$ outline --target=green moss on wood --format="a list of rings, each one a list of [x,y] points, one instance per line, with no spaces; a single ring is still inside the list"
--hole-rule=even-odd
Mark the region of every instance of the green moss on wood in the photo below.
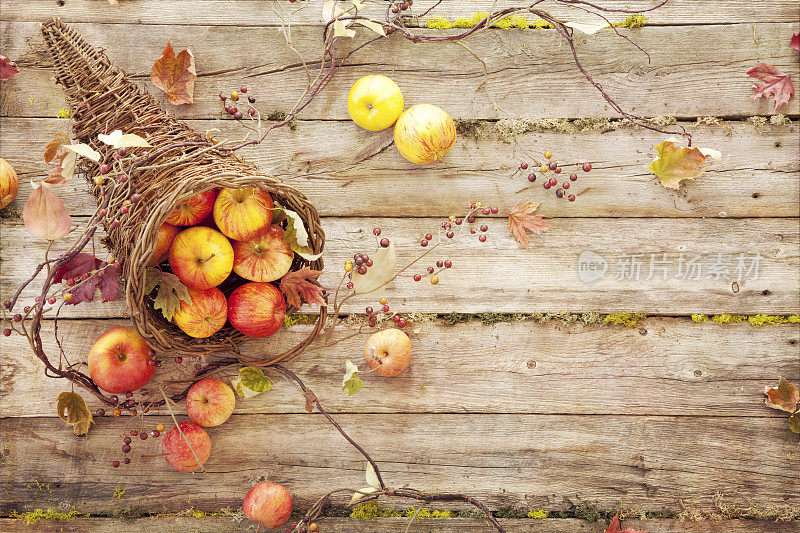
[[[618,28],[639,28],[645,26],[647,21],[646,17],[638,13],[636,14],[632,14],[625,19],[622,23],[617,24],[613,25]]]
[[[489,16],[489,12],[479,12],[468,18],[462,17],[451,21],[443,17],[434,16],[427,19],[424,27],[432,29],[468,29],[474,27]],[[538,18],[531,22],[528,21],[524,15],[512,15],[510,16],[490,21],[490,27],[501,29],[540,29],[553,28],[548,22]]]
[[[286,316],[284,320],[284,327],[289,327],[293,325],[300,324],[315,324],[319,316],[315,315],[295,314],[294,315]]]
[[[54,510],[50,508],[46,509],[37,509],[21,513],[14,511],[10,513],[9,517],[23,520],[25,525],[34,525],[41,520],[69,520],[78,517],[89,517],[89,514],[83,514],[79,512],[74,507],[66,512],[62,512]]]
[[[458,512],[447,510],[442,511],[436,510],[432,510],[424,507],[420,509],[413,507],[401,510],[385,507],[374,501],[369,501],[356,505],[348,515],[352,519],[365,521],[380,518],[410,518],[415,516],[420,519],[427,518],[454,518],[458,516]]]
[[[741,323],[748,322],[751,326],[758,327],[769,325],[777,325],[791,323],[800,323],[800,315],[769,315],[765,314],[749,315],[733,315],[725,314],[715,315],[695,314],[691,316],[692,320],[698,323],[706,322],[710,320],[720,324]]]

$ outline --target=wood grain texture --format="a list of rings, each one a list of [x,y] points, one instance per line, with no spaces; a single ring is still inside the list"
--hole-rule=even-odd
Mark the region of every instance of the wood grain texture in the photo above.
[[[555,31],[500,30],[479,32],[468,40],[469,48],[486,62],[489,75],[485,85],[483,66],[461,47],[454,44],[411,45],[399,35],[393,35],[384,42],[360,50],[303,112],[301,118],[347,119],[346,98],[353,81],[364,75],[379,72],[394,78],[403,90],[406,106],[424,102],[441,105],[455,118],[507,118],[615,116],[605,100],[587,82],[574,65],[572,55]],[[743,73],[762,60],[790,73],[798,71],[798,56],[787,43],[791,34],[798,31],[798,24],[766,23],[683,27],[679,32],[670,27],[647,27],[630,31],[637,43],[650,53],[650,59],[612,32],[579,37],[579,53],[589,71],[627,111],[646,116],[675,115],[682,118],[709,115],[729,117],[768,114],[774,106],[765,99],[752,100],[752,80]],[[105,47],[110,58],[137,79],[147,79],[168,38],[178,51],[190,45],[196,58],[195,104],[172,109],[183,118],[205,118],[222,112],[218,92],[238,89],[243,83],[271,109],[290,109],[305,89],[308,77],[297,55],[287,47],[277,28],[261,28],[77,23],[73,26],[92,44]],[[4,83],[2,115],[30,117],[54,117],[65,104],[61,90],[54,85],[50,62],[42,47],[38,23],[29,22],[2,22],[2,47],[25,71]],[[319,28],[299,27],[293,30],[293,44],[301,56],[312,63],[321,55]],[[794,98],[780,112],[800,114],[800,99]],[[342,47],[354,45],[370,37],[363,30],[354,43],[342,43]],[[701,82],[702,97],[695,97]]]
[[[60,8],[48,0],[3,0],[2,20],[15,21],[39,21],[55,15],[68,22],[136,23],[153,25],[174,24],[228,25],[235,26],[278,25],[282,22],[281,3],[284,7],[285,18],[293,25],[322,24],[322,0],[298,3],[292,6],[285,2],[257,0],[172,0],[167,4],[161,0],[125,0],[111,8],[102,0],[69,0],[68,4]],[[765,0],[756,6],[736,0],[670,0],[665,6],[646,14],[648,25],[675,25],[766,22],[795,22],[800,4],[795,0]],[[497,10],[512,6],[526,5],[532,2],[506,0],[472,0],[468,2],[446,1],[437,7],[433,14],[449,18],[470,17],[479,11]],[[594,22],[598,19],[575,9],[546,1],[541,7],[564,20]],[[638,0],[604,0],[597,3],[606,7],[628,9],[644,9],[653,5],[656,1]],[[384,6],[365,3],[365,9],[360,13],[381,18],[385,10]],[[434,4],[435,0],[416,0],[411,13],[421,14]],[[616,23],[623,21],[627,14],[611,14],[610,19]]]
[[[388,379],[366,372],[363,353],[369,331],[330,347],[309,350],[291,365],[332,412],[427,413],[499,413],[753,416],[786,418],[784,413],[768,409],[761,400],[765,385],[774,386],[779,375],[795,383],[800,382],[800,325],[754,328],[748,325],[696,324],[689,319],[649,318],[635,328],[575,324],[522,322],[482,325],[477,321],[450,327],[438,321],[414,325],[412,365],[400,376]],[[43,367],[33,356],[25,338],[16,335],[2,340],[4,357],[0,369],[0,413],[5,417],[54,416],[53,400],[67,387],[66,381],[44,377]],[[65,320],[59,322],[59,335],[68,361],[80,361],[100,335],[112,327],[128,323],[120,320]],[[274,391],[251,399],[238,399],[236,413],[301,413],[305,410],[296,393],[274,374]],[[185,379],[195,364],[187,360],[177,366],[168,354],[162,355],[164,362],[146,395],[136,394],[136,400],[147,402],[160,398],[156,383],[166,384],[168,390],[181,390],[185,385],[168,382]],[[283,351],[301,339],[310,327],[296,325],[269,340],[254,340],[244,345],[244,356]],[[365,389],[350,397],[340,389],[346,358],[361,366]],[[57,360],[58,350],[50,323],[43,333],[44,349]],[[85,395],[92,410],[101,406],[91,395]],[[343,327],[338,336],[343,337],[354,330]],[[227,382],[230,372],[215,375]]]
[[[795,219],[552,219],[553,229],[532,238],[530,252],[508,236],[504,220],[487,221],[489,239],[484,244],[468,232],[453,240],[441,237],[446,244],[430,251],[427,256],[393,282],[384,293],[397,311],[434,313],[461,312],[646,312],[650,314],[689,315],[694,313],[783,314],[800,312],[797,289],[800,279],[800,229]],[[332,291],[341,280],[343,262],[355,252],[373,253],[377,247],[371,229],[378,226],[396,245],[399,265],[407,265],[424,251],[417,242],[427,231],[435,235],[442,219],[351,219],[323,218],[327,238],[325,274],[319,280]],[[3,255],[0,291],[8,295],[27,278],[44,256],[46,241],[30,237],[21,224],[4,222],[0,239]],[[127,317],[122,299],[104,304],[98,301],[88,306],[63,306],[62,317]],[[583,252],[595,252],[608,264],[604,279],[584,284],[577,275]],[[414,282],[412,276],[438,260],[451,259],[454,267],[439,274],[441,282],[435,286],[426,281]],[[377,297],[351,298],[342,309],[346,312],[362,312],[367,305],[374,305]],[[739,257],[746,271],[758,256],[758,269],[735,281]],[[35,283],[25,290],[20,305],[28,305],[39,292]],[[728,265],[729,278],[712,276],[714,264]],[[51,253],[63,252],[69,243],[56,241]],[[698,269],[689,266],[693,259]]]
[[[249,522],[226,517],[212,517],[196,518],[164,516],[131,520],[104,518],[74,518],[68,521],[40,521],[35,524],[36,531],[43,533],[71,533],[96,532],[139,533],[143,530],[153,530],[165,533],[206,532],[252,532],[253,525]],[[485,532],[491,531],[485,520],[477,519],[417,519],[409,528],[409,519],[381,519],[361,522],[343,518],[328,518],[319,521],[319,528],[327,533],[369,533],[377,531],[388,533],[419,533],[435,531],[440,533]],[[624,527],[633,527],[651,533],[751,533],[755,531],[766,533],[795,533],[797,524],[793,522],[757,522],[745,520],[707,521],[696,522],[660,519],[642,520],[623,520]],[[509,533],[603,533],[607,525],[601,521],[592,523],[577,519],[499,519]],[[30,533],[31,527],[19,520],[0,518],[0,528],[7,533]]]
[[[595,502],[604,509],[621,503],[642,509],[678,508],[681,500],[708,506],[718,491],[737,501],[757,505],[800,504],[800,480],[796,473],[797,438],[788,430],[785,419],[773,418],[701,417],[510,415],[422,414],[337,414],[337,421],[374,457],[390,486],[411,486],[434,491],[463,491],[486,501],[490,507],[564,509],[568,498]],[[9,495],[0,505],[3,514],[29,506],[42,507],[66,501],[88,513],[107,512],[119,506],[143,507],[152,512],[174,512],[193,507],[200,509],[238,508],[249,486],[269,478],[291,491],[296,507],[302,509],[330,489],[364,486],[364,460],[321,415],[235,415],[222,426],[208,429],[213,450],[204,475],[169,471],[162,457],[142,458],[140,454],[160,453],[160,443],[154,438],[134,443],[131,466],[113,469],[111,462],[122,458],[120,421],[112,417],[100,419],[87,437],[78,438],[57,418],[5,418],[1,421],[4,453],[2,482]],[[147,416],[145,429],[158,423],[172,425],[168,416]],[[116,489],[127,489],[122,502],[111,497]],[[141,423],[132,419],[130,428],[139,428]]]
[[[401,217],[446,216],[463,211],[469,202],[488,198],[497,202],[498,191],[506,203],[533,200],[541,203],[540,212],[547,217],[779,217],[796,216],[800,208],[800,137],[797,124],[756,130],[751,124],[731,121],[720,126],[691,127],[698,145],[716,148],[724,154],[723,161],[697,180],[685,182],[679,191],[665,190],[646,168],[655,156],[654,146],[663,140],[662,134],[628,129],[608,132],[559,133],[551,132],[531,132],[519,135],[513,144],[494,137],[475,139],[461,135],[443,163],[423,166],[406,162],[393,145],[391,132],[369,133],[349,121],[302,121],[294,131],[285,128],[273,131],[262,145],[242,150],[242,156],[305,192],[323,216],[394,216]],[[42,159],[43,148],[55,132],[66,128],[67,120],[3,118],[0,154],[15,167],[21,179],[21,191],[12,208],[20,211],[31,191],[29,178],[42,175],[47,168]],[[565,168],[564,178],[576,168],[570,163],[590,161],[595,168],[588,174],[578,170],[579,181],[570,184],[580,199],[572,204],[540,186],[552,173],[540,175],[532,186],[526,179],[545,150],[550,150]],[[85,182],[77,178],[57,191],[72,215],[89,215],[97,208],[92,196],[87,194]],[[242,129],[231,120],[193,120],[188,123],[198,131],[219,129],[218,139],[243,137]],[[520,161],[527,161],[532,166],[526,173],[519,170]]]

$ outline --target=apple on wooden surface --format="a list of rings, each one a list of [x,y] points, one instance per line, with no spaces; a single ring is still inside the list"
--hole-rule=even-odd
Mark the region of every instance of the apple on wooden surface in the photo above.
[[[234,189],[222,189],[217,197],[213,207],[213,215],[216,225],[223,234],[232,239],[239,241],[247,240],[263,229],[268,228],[272,223],[274,205],[271,197],[268,193],[257,187],[242,187]]]
[[[189,336],[196,338],[206,338],[211,336],[222,328],[227,320],[227,301],[223,293],[216,286],[203,290],[187,288],[190,297],[190,301],[181,301],[179,309],[175,311],[173,319],[176,325]]]
[[[175,225],[182,226],[191,226],[200,222],[212,212],[216,195],[214,189],[195,195],[179,203],[173,212],[167,218],[165,222]]]
[[[286,314],[286,305],[283,295],[280,290],[270,283],[254,282],[248,282],[235,289],[228,299],[228,319],[235,329],[248,336],[256,338],[263,338],[274,334],[282,327]]]
[[[271,482],[263,482],[256,485],[249,491],[244,500],[243,511],[248,520],[268,529],[277,528],[285,524],[291,515],[292,509],[292,501],[291,496],[287,489],[279,484]]]
[[[379,375],[387,377],[395,376],[405,370],[411,360],[412,352],[411,341],[407,334],[396,328],[376,332],[368,340],[365,347],[365,354],[366,362],[370,369]]]
[[[454,122],[445,111],[436,106],[428,104],[420,104],[411,107],[402,114],[397,121],[394,131],[394,141],[401,154],[409,161],[420,164],[426,164],[436,161],[441,161],[443,156],[451,149],[456,139],[456,130]]]
[[[219,285],[229,276],[232,270],[234,257],[233,250],[229,240],[221,233],[213,229],[201,226],[196,226],[181,231],[175,238],[169,252],[169,263],[172,270],[187,287],[203,290]]]
[[[146,264],[149,266],[153,266],[161,263],[168,258],[169,250],[176,235],[181,231],[180,227],[164,222],[158,229],[156,233],[156,243],[151,260]]]
[[[0,209],[4,208],[16,198],[19,187],[19,183],[17,174],[13,167],[8,162],[1,158],[0,159]]]
[[[90,377],[101,389],[109,393],[122,393],[139,389],[148,383],[154,375],[156,368],[156,364],[153,351],[142,336],[135,329],[128,327],[119,326],[110,329],[97,339],[90,350],[87,360]]]
[[[199,468],[197,458],[202,465],[208,460],[211,450],[211,441],[206,431],[196,423],[188,421],[184,421],[170,428],[163,437],[161,448],[167,463],[175,469],[182,472],[191,472]]]
[[[394,124],[402,112],[404,103],[402,94],[397,84],[388,77],[381,75],[369,75],[361,78],[354,83],[348,94],[348,111],[353,121],[358,125],[370,131],[378,131],[388,128]]]
[[[196,383],[189,389],[186,399],[186,409],[191,420],[204,427],[213,427],[221,425],[231,416],[235,407],[235,395],[230,386],[220,380],[213,378],[206,378]]]
[[[234,256],[233,271],[241,277],[251,281],[262,282],[270,282],[281,278],[290,270],[294,256],[290,244],[283,241],[284,231],[279,225],[273,225],[245,241],[237,241],[233,242]]]

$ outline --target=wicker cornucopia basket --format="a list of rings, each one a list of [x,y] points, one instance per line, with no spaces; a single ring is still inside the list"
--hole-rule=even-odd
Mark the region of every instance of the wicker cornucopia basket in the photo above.
[[[302,193],[273,177],[260,173],[254,165],[244,162],[231,152],[214,149],[205,136],[161,109],[149,93],[132,83],[121,69],[114,65],[103,52],[85,42],[76,32],[56,18],[41,25],[47,48],[54,61],[57,82],[63,86],[71,111],[73,131],[79,141],[90,145],[107,160],[113,157],[113,149],[98,141],[98,135],[118,130],[144,137],[153,148],[133,148],[137,155],[147,153],[144,164],[132,166],[121,187],[118,180],[106,180],[98,186],[93,178],[99,175],[98,164],[84,162],[79,169],[90,185],[90,193],[108,210],[102,221],[107,234],[104,242],[117,260],[121,262],[127,303],[134,326],[156,351],[185,355],[198,355],[235,350],[246,337],[228,325],[211,337],[203,339],[190,338],[153,308],[151,297],[145,293],[145,269],[154,251],[156,231],[180,202],[196,194],[217,188],[259,187],[270,194],[275,202],[299,214],[309,235],[309,247],[317,254],[322,252],[325,240],[317,211]],[[265,357],[261,365],[285,361],[297,355],[312,342],[324,325],[326,315],[324,306],[311,334],[302,342],[284,354]],[[292,271],[307,266],[320,271],[323,266],[322,259],[308,261],[295,254]],[[127,213],[119,215],[119,206],[135,193],[142,199],[130,205]],[[233,288],[223,284],[220,288],[227,296]]]

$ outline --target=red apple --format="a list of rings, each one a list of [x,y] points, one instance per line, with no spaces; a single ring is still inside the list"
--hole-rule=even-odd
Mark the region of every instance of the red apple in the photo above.
[[[203,464],[208,460],[211,450],[211,441],[205,430],[194,422],[185,421],[176,426],[171,427],[164,435],[162,441],[162,452],[169,465],[181,472],[192,472],[198,468],[197,459]]]
[[[169,250],[176,235],[180,232],[180,228],[174,225],[167,223],[163,223],[158,229],[156,233],[156,243],[151,260],[146,264],[149,266],[153,266],[161,263],[167,259],[168,257]]]
[[[214,378],[206,378],[194,384],[187,393],[186,402],[187,413],[192,421],[204,427],[212,427],[220,425],[226,421],[234,411],[235,403],[235,396],[233,390],[226,383]]]
[[[234,253],[233,271],[240,276],[248,280],[259,282],[268,282],[280,279],[290,270],[294,256],[291,246],[283,241],[284,231],[279,225],[273,225],[245,241],[234,241],[233,245]]]
[[[280,290],[270,283],[250,282],[242,285],[232,292],[228,300],[228,318],[231,324],[242,333],[251,337],[260,338],[266,337],[275,333],[282,327],[286,313],[286,306],[284,298]]]
[[[90,350],[88,357],[88,365],[90,377],[103,390],[110,393],[122,393],[139,389],[148,383],[155,373],[156,365],[153,351],[142,336],[134,328],[118,326],[110,329],[98,338]]]
[[[268,529],[273,529],[282,526],[290,517],[292,510],[292,500],[289,491],[281,485],[271,482],[263,482],[256,485],[249,491],[244,500],[243,509],[245,516],[251,521]]]
[[[218,231],[206,227],[196,226],[180,232],[175,238],[169,252],[169,263],[172,270],[187,287],[203,290],[219,285],[229,276],[232,270],[234,256],[232,246],[226,237]]]
[[[181,301],[180,308],[174,313],[174,321],[177,326],[188,335],[195,338],[208,338],[218,331],[225,325],[227,318],[227,301],[223,293],[216,286],[203,290],[188,288],[190,301]]]
[[[398,329],[393,328],[377,332],[368,339],[365,349],[366,362],[370,369],[380,376],[390,377],[399,374],[408,366],[412,356],[411,341],[407,334]]]
[[[235,189],[222,189],[215,202],[213,208],[214,220],[221,232],[230,238],[239,241],[246,241],[263,229],[269,227],[272,221],[274,204],[270,195],[258,187],[243,187]]]
[[[212,212],[216,195],[214,190],[210,190],[205,192],[195,195],[179,203],[173,212],[167,217],[166,222],[174,225],[183,226],[189,226],[197,224]]]

